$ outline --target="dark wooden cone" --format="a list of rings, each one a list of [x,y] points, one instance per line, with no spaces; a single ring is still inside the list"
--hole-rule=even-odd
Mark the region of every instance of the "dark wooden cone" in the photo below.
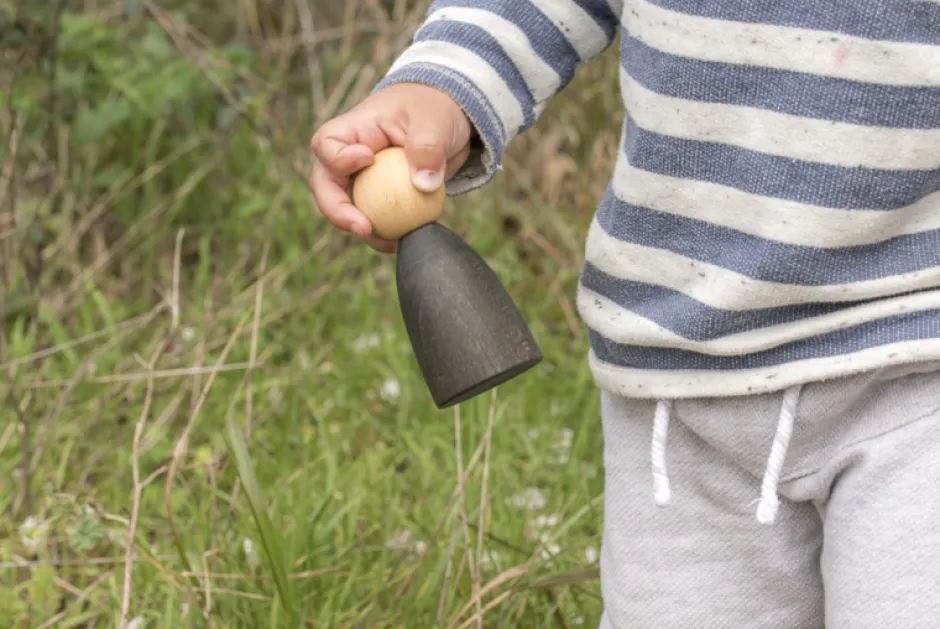
[[[396,268],[398,296],[403,317],[416,358],[437,408],[445,408],[472,398],[524,372],[542,360],[542,353],[525,321],[495,273],[475,251],[456,234],[438,223],[432,223],[410,232],[399,241]]]

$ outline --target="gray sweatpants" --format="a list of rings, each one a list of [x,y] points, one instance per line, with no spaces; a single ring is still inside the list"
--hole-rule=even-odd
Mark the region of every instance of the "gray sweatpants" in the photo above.
[[[762,524],[755,517],[772,445],[778,432],[784,393],[717,399],[676,400],[672,404],[663,454],[671,497],[663,507],[654,503],[651,458],[656,401],[627,399],[602,392],[606,479],[605,519],[600,566],[605,611],[601,629],[940,629],[940,370],[934,365],[893,369],[803,386],[798,393],[789,440],[784,439],[783,462],[775,489],[780,501],[774,522]]]

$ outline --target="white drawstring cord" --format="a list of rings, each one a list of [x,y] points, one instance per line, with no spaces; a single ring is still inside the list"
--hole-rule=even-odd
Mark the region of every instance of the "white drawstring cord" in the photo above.
[[[778,486],[793,429],[796,411],[802,386],[798,385],[787,389],[784,393],[775,434],[762,482],[761,496],[757,510],[757,520],[762,524],[773,524],[779,507]],[[658,400],[655,411],[651,451],[654,501],[660,506],[668,505],[671,500],[670,483],[666,465],[666,445],[672,405],[672,400]]]
[[[775,520],[779,505],[777,490],[780,476],[793,430],[794,418],[798,403],[801,386],[797,385],[786,390],[784,394],[775,436],[767,462],[766,468],[762,483],[760,502],[757,509],[757,520],[762,524],[771,524]]]
[[[656,406],[653,429],[653,435],[651,451],[654,498],[657,505],[662,506],[669,504],[671,497],[670,485],[665,460],[666,443],[668,432],[668,425],[670,417],[672,402],[668,400],[659,400]]]

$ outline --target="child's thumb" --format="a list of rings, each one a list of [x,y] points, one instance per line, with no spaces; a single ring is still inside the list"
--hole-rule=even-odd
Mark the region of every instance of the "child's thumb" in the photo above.
[[[446,142],[452,134],[448,135],[439,126],[430,121],[423,121],[417,124],[413,124],[409,130],[404,149],[411,168],[411,175],[413,183],[417,188],[426,192],[432,192],[438,189],[443,183],[447,152]]]

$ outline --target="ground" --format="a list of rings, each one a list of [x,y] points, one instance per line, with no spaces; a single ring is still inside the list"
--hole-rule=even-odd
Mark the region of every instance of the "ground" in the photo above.
[[[538,368],[453,410],[436,410],[420,376],[398,311],[393,257],[375,253],[324,223],[306,186],[309,137],[319,123],[357,103],[407,42],[428,2],[310,2],[252,0],[154,3],[140,0],[29,3],[0,0],[0,133],[0,627],[559,627],[596,626],[601,609],[597,576],[604,476],[597,394],[586,365],[586,338],[573,306],[585,230],[611,170],[621,119],[615,50],[587,65],[531,130],[514,142],[500,175],[483,189],[449,200],[442,221],[462,236],[491,264],[521,309],[546,355]]]

